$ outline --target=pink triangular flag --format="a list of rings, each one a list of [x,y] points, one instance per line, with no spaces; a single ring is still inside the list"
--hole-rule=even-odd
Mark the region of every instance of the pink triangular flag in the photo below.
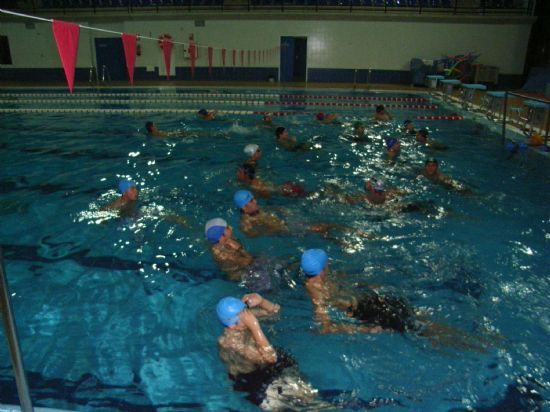
[[[197,46],[195,42],[190,42],[189,47],[190,58],[191,72],[191,78],[194,79],[195,71],[196,55],[197,57],[196,51],[197,53]]]
[[[209,77],[212,77],[212,72],[213,54],[213,49],[212,47],[208,47],[208,67]]]
[[[62,21],[53,20],[52,25],[52,29],[64,70],[70,93],[73,92],[75,69],[78,49],[79,33],[79,25]]]
[[[134,81],[134,70],[136,57],[137,39],[137,35],[123,33],[121,37],[123,43],[126,65],[129,77],[130,83],[133,87]]]
[[[161,43],[161,47],[163,51],[167,80],[171,79],[170,78],[171,58],[171,52],[173,45],[172,41],[171,40],[164,37],[163,36]]]

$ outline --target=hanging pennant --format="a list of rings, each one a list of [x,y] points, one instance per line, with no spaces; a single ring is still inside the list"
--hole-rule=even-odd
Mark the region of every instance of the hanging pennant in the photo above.
[[[236,65],[236,51],[234,48],[232,51],[232,61],[234,68]]]
[[[209,76],[211,79],[212,75],[212,67],[213,53],[213,49],[212,47],[208,47],[208,66]]]
[[[159,43],[163,53],[164,60],[167,80],[170,80],[171,60],[171,52],[173,45],[173,43],[170,37],[166,35],[162,35],[159,39]]]
[[[244,50],[241,50],[240,57],[241,62],[241,66],[244,66]]]
[[[251,62],[251,52],[249,49],[247,52],[247,65],[250,66]]]
[[[194,79],[195,73],[196,54],[197,48],[196,44],[193,40],[189,45],[190,62],[191,66],[191,78]]]
[[[256,62],[257,52],[255,49],[253,52],[253,64],[256,65]]]
[[[53,20],[52,25],[52,29],[62,63],[71,95],[73,91],[76,62],[78,49],[79,31],[79,25],[62,21]]]
[[[137,35],[123,33],[121,37],[124,49],[125,59],[130,82],[133,87],[134,84],[134,72],[136,56],[137,42]]]
[[[226,51],[227,50],[222,48],[221,51],[221,53],[222,67],[226,68],[225,67]]]

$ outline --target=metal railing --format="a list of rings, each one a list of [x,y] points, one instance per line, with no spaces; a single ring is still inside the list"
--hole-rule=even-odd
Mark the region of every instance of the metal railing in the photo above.
[[[90,11],[94,14],[103,11],[118,11],[130,13],[139,12],[152,12],[179,10],[191,11],[195,10],[250,11],[270,10],[283,12],[301,10],[314,11],[357,11],[383,13],[409,13],[420,14],[441,13],[455,15],[465,14],[476,15],[492,15],[496,14],[519,15],[534,15],[536,0],[385,0],[13,0],[10,5],[11,10],[30,10],[34,12],[45,9],[52,10],[60,10],[64,13],[75,11],[83,12]]]
[[[33,412],[33,407],[22,359],[15,323],[11,306],[10,295],[7,280],[5,273],[2,249],[0,246],[0,311],[2,315],[5,333],[7,339],[18,392],[21,407],[21,411],[26,412]]]

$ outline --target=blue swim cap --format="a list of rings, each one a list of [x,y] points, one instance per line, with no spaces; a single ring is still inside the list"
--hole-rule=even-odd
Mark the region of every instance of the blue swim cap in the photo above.
[[[234,195],[233,199],[236,206],[240,209],[241,209],[253,199],[254,197],[250,191],[246,190],[238,190]]]
[[[206,232],[206,237],[209,242],[213,244],[214,244],[218,243],[220,239],[223,235],[226,227],[222,226],[211,226]]]
[[[242,301],[233,297],[225,297],[220,300],[217,305],[216,311],[218,318],[223,325],[227,326],[231,326],[239,322],[239,314],[246,306]]]
[[[120,193],[123,194],[127,192],[130,188],[135,187],[135,183],[129,180],[123,180],[119,182],[118,188]]]
[[[520,142],[519,147],[520,152],[524,152],[528,149],[528,145],[525,143],[521,143]]]
[[[505,145],[505,149],[510,152],[517,150],[518,146],[515,142],[511,141],[506,141]]]
[[[302,255],[301,260],[301,266],[304,271],[306,275],[311,277],[316,276],[323,270],[328,260],[328,255],[323,250],[319,249],[310,249],[305,251]]]
[[[397,139],[393,138],[388,138],[390,139],[386,139],[385,141],[387,148],[387,149],[391,149],[391,147],[392,147],[397,143]]]

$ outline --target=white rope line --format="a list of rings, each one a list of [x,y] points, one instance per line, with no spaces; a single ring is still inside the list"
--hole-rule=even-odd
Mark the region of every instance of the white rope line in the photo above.
[[[83,109],[73,108],[0,108],[0,113],[91,113],[114,114],[134,114],[161,113],[196,113],[197,109],[182,109],[164,108],[142,109],[89,109],[81,108]],[[253,111],[225,110],[220,110],[217,114],[236,114],[240,115],[251,114],[258,114]]]
[[[16,12],[0,8],[0,13],[8,14],[14,16],[32,19],[52,23],[54,19],[49,19]],[[103,32],[120,35],[125,33],[115,31],[88,26],[76,24],[81,28],[94,31],[98,31]],[[197,48],[201,47],[204,48],[210,47],[214,50],[237,50],[239,51],[248,49],[238,49],[234,48],[205,46],[194,43]],[[143,39],[155,41],[159,41],[159,39],[147,36],[136,34],[139,39]],[[171,43],[185,46],[189,46],[189,42],[186,43],[173,40],[170,39]],[[280,47],[265,48],[260,50],[276,50]]]

